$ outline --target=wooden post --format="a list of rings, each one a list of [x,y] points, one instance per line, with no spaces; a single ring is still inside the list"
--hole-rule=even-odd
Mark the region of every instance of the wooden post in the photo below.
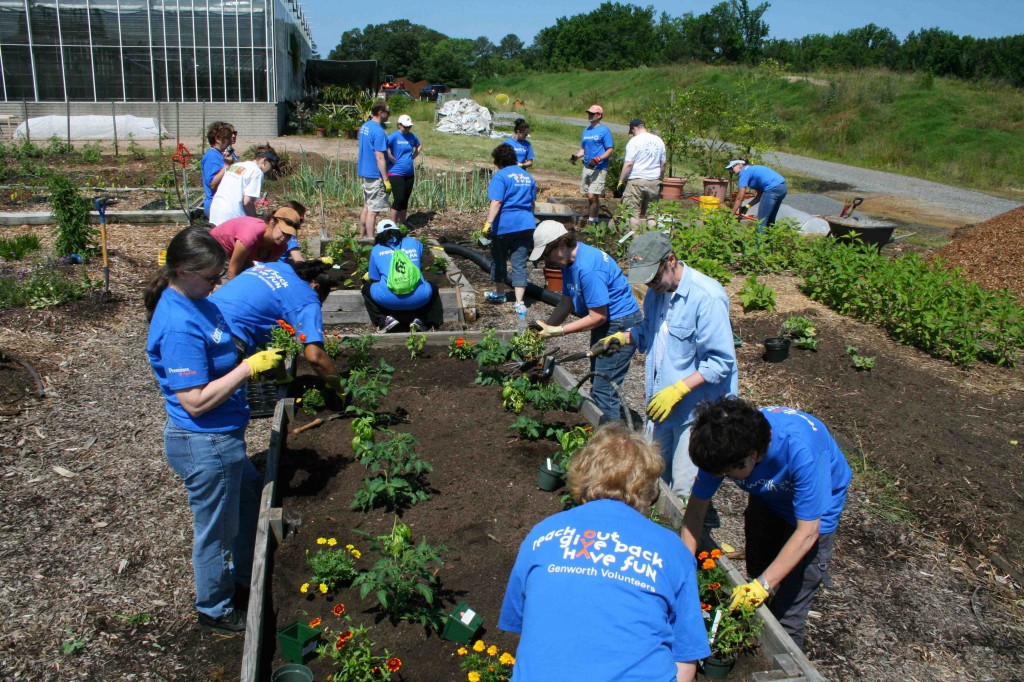
[[[67,137],[67,141],[70,146],[71,142],[71,111],[70,102],[69,99],[66,103],[66,119]]]
[[[26,143],[31,142],[30,136],[29,115],[28,117],[27,101],[23,98],[23,118],[25,125],[26,129],[25,134]],[[13,134],[12,137],[13,140]]]

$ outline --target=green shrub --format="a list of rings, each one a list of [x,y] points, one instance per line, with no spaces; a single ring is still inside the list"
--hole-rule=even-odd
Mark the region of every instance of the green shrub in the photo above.
[[[88,142],[81,148],[80,152],[83,162],[90,163],[98,163],[102,161],[102,156],[101,145],[97,142]]]
[[[776,305],[775,292],[766,284],[758,281],[756,275],[752,275],[745,281],[743,286],[739,292],[739,296],[745,311],[760,310],[771,311],[775,309]]]
[[[41,309],[84,298],[92,291],[93,285],[88,278],[85,266],[81,266],[81,276],[76,276],[73,269],[67,268],[56,262],[51,262],[38,267],[16,269],[9,266],[0,266],[0,309],[4,309],[25,306],[35,309]]]
[[[40,249],[40,242],[38,237],[34,234],[23,234],[12,238],[4,237],[0,237],[0,260],[21,260],[27,255]]]
[[[51,208],[56,220],[57,236],[55,243],[55,251],[58,256],[67,256],[73,254],[83,254],[95,245],[97,230],[90,225],[89,218],[90,207],[88,201],[79,194],[77,187],[69,178],[59,173],[54,173],[50,178],[48,184]]]

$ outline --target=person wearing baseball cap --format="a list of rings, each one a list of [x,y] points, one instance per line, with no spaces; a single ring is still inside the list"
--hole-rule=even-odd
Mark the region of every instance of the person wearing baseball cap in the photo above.
[[[267,262],[279,260],[286,250],[289,236],[296,236],[302,220],[297,211],[289,207],[277,208],[274,214],[265,219],[246,216],[231,219],[213,228],[210,233],[221,245],[229,256],[229,261],[225,278],[229,280],[251,266],[255,262]]]
[[[759,231],[763,231],[765,227],[775,223],[780,207],[788,192],[785,178],[773,169],[760,165],[749,165],[744,159],[734,159],[725,168],[738,176],[737,183],[739,187],[733,206],[733,213],[739,217],[742,203],[749,189],[757,192],[757,196],[750,202],[749,206],[758,206]]]
[[[738,393],[737,362],[730,320],[728,295],[717,281],[685,265],[674,253],[669,238],[661,232],[651,230],[636,237],[628,247],[629,283],[647,285],[643,306],[643,322],[629,329],[602,338],[599,343],[611,352],[633,343],[638,351],[646,354],[646,393],[648,419],[645,432],[659,442],[666,467],[663,476],[674,492],[684,499],[689,498],[697,471],[689,456],[689,431],[698,403]]]
[[[280,160],[273,148],[268,145],[264,145],[258,148],[254,160],[234,163],[227,167],[217,187],[209,206],[209,218],[211,223],[216,226],[234,218],[246,216],[256,217],[256,202],[261,197],[264,177],[267,173],[280,171]]]
[[[666,165],[666,146],[660,137],[647,131],[643,119],[635,118],[629,122],[629,134],[631,138],[626,146],[625,158],[618,182],[617,192],[622,191],[622,203],[630,209],[632,214],[629,219],[630,225],[636,228],[645,217],[649,204],[660,199],[660,185]]]
[[[588,127],[584,129],[581,139],[581,146],[569,159],[574,163],[580,159],[584,160],[581,181],[581,192],[587,196],[587,214],[589,223],[597,223],[600,206],[600,198],[604,191],[609,159],[613,152],[613,141],[610,129],[601,122],[603,118],[603,108],[595,103],[587,109]]]
[[[375,243],[371,250],[362,293],[370,319],[378,328],[378,333],[394,332],[403,323],[412,333],[439,326],[443,321],[443,313],[437,289],[422,276],[422,268],[434,262],[430,251],[425,263],[424,245],[412,236],[403,236],[396,222],[390,219],[382,219],[376,226]],[[412,278],[402,288],[388,278],[397,278],[408,272],[399,268],[411,265]],[[392,262],[400,251],[404,256],[392,268]]]
[[[391,220],[407,227],[407,210],[415,178],[414,162],[423,150],[419,139],[411,130],[414,124],[412,118],[406,114],[401,114],[397,120],[398,130],[387,137],[387,158],[388,166],[387,175],[392,187],[392,200],[390,210]]]
[[[543,259],[546,267],[561,268],[563,285],[562,297],[545,321],[536,320],[542,338],[553,338],[566,334],[589,331],[591,347],[603,338],[641,324],[640,310],[629,283],[615,259],[599,249],[577,241],[574,232],[570,232],[559,222],[547,219],[539,224],[533,234],[533,249],[530,255],[532,261]],[[591,369],[594,373],[591,397],[602,412],[601,422],[621,419],[623,406],[614,387],[621,387],[629,368],[636,346],[628,345],[613,355],[600,354],[591,359]],[[572,312],[578,319],[562,324]]]

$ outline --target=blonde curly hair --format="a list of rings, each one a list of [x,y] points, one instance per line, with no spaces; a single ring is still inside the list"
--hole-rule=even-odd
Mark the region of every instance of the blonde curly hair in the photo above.
[[[621,423],[612,422],[600,427],[587,445],[574,456],[567,472],[570,493],[580,504],[599,499],[611,499],[621,501],[644,514],[658,496],[658,481],[664,468],[664,462],[656,444],[647,442],[641,434],[627,430]]]

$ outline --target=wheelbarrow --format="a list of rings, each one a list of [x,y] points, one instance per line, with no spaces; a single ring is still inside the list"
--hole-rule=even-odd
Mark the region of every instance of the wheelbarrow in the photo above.
[[[863,244],[875,246],[880,252],[882,247],[890,242],[895,227],[895,223],[852,217],[843,217],[832,215],[821,216],[828,222],[830,227],[829,236],[836,238],[856,236]]]

